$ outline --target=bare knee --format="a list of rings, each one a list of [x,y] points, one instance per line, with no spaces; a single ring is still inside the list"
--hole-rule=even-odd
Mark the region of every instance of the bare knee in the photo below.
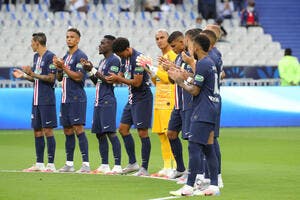
[[[167,135],[169,140],[174,140],[178,138],[178,134],[180,134],[176,131],[174,131],[168,130]]]
[[[140,138],[144,138],[148,137],[148,129],[144,129],[140,128],[139,127],[138,132]]]
[[[129,135],[129,132],[130,126],[126,124],[123,124],[121,123],[118,130],[121,135],[124,136]]]

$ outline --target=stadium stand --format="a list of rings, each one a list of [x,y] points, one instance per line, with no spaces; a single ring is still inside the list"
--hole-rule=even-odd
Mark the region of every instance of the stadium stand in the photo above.
[[[300,6],[300,1],[290,0],[280,1],[266,0],[261,1],[257,1],[256,7],[260,14],[260,22],[266,33],[271,34],[274,40],[280,42],[283,49],[288,48],[293,49],[294,55],[300,59],[300,42],[299,38],[300,22],[299,24],[300,16],[299,10]]]
[[[39,4],[22,4],[2,6],[0,21],[1,26],[0,31],[0,38],[1,44],[5,44],[0,50],[0,67],[12,67],[32,64],[32,53],[30,45],[31,33],[41,31],[46,33],[48,40],[48,48],[54,52],[59,56],[62,57],[67,49],[65,47],[65,30],[71,26],[79,28],[83,36],[81,39],[80,48],[86,52],[92,62],[97,63],[99,59],[97,47],[99,38],[105,34],[111,34],[128,38],[133,46],[148,55],[153,57],[157,57],[159,51],[155,44],[154,37],[155,30],[159,28],[164,28],[170,31],[178,30],[183,31],[191,27],[195,27],[195,19],[197,15],[196,6],[194,1],[186,1],[181,5],[170,5],[169,10],[165,12],[155,12],[151,13],[145,12],[119,12],[119,7],[117,3],[100,5],[89,4],[90,8],[88,14],[77,12],[70,13],[66,12],[59,12],[53,13],[48,11],[47,0]],[[227,41],[218,43],[217,47],[222,51],[225,67],[242,66],[277,66],[278,61],[283,56],[283,51],[279,42],[274,42],[271,35],[264,32],[263,27],[252,27],[247,29],[239,26],[239,19],[238,14],[235,11],[233,20],[224,20],[223,24],[228,33]],[[214,20],[203,20],[203,25],[214,23]]]

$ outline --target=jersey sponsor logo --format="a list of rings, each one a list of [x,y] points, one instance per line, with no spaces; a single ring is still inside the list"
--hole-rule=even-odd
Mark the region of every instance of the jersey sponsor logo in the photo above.
[[[111,126],[105,126],[102,128],[106,129],[110,127]]]
[[[142,67],[136,67],[135,70],[135,72],[143,72],[144,70],[144,68]]]
[[[137,125],[139,125],[143,124],[143,122],[138,122]]]
[[[110,70],[114,72],[118,72],[119,71],[119,67],[115,66],[111,66]]]
[[[52,123],[52,121],[46,121],[46,124],[48,124]]]
[[[41,74],[42,72],[41,68],[36,68],[34,72],[36,74]]]
[[[197,74],[194,79],[195,79],[195,81],[203,82],[204,81],[204,77],[198,74]]]
[[[125,79],[131,79],[131,73],[127,72],[125,72],[124,75]]]
[[[80,118],[78,118],[74,119],[75,122],[80,120],[78,119]]]

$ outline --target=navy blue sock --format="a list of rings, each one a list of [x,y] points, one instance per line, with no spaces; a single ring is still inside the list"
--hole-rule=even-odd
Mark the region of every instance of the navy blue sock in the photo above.
[[[107,139],[106,135],[100,134],[96,134],[97,140],[98,138],[99,147],[99,151],[101,156],[102,162],[102,164],[108,164],[108,158],[109,148]]]
[[[171,147],[174,157],[176,161],[177,167],[177,171],[181,172],[185,171],[185,168],[183,160],[182,151],[182,146],[181,142],[179,138],[177,138],[173,140],[169,139]]]
[[[74,156],[75,144],[75,135],[73,134],[71,135],[66,135],[66,139],[65,144],[66,153],[67,161],[73,161]]]
[[[205,176],[204,176],[206,179],[210,179],[210,177],[208,165],[205,155],[203,161],[203,165]]]
[[[88,142],[87,138],[85,134],[85,132],[83,132],[77,135],[79,141],[79,145],[82,156],[82,161],[85,162],[89,162],[88,151]]]
[[[218,186],[218,163],[215,151],[214,146],[213,144],[207,144],[203,149],[204,154],[205,154],[208,166],[210,179],[211,181],[211,185],[215,185]]]
[[[121,165],[121,147],[120,142],[116,134],[114,133],[110,133],[112,134],[108,134],[110,141],[112,145],[113,153],[115,161],[115,165]]]
[[[217,157],[218,163],[218,174],[221,174],[221,155],[220,148],[217,138],[214,138],[214,144],[215,152]]]
[[[56,142],[54,136],[49,136],[48,138],[47,136],[47,141],[48,157],[48,163],[54,163],[55,153],[56,146]]]
[[[146,138],[141,138],[142,148],[141,147],[142,163],[142,167],[146,169],[147,171],[148,167],[149,159],[150,159],[151,145],[150,138],[148,137],[144,137]]]
[[[199,144],[193,142],[189,142],[188,148],[189,154],[189,172],[187,181],[187,185],[192,186],[193,188],[197,174],[201,173],[200,172],[200,165],[202,157],[201,154],[202,154],[202,150],[203,146]]]
[[[39,163],[44,163],[44,153],[45,145],[44,136],[40,136],[42,137],[35,137],[35,141],[36,155],[36,162]]]
[[[203,170],[205,170],[204,165],[204,159],[205,157],[202,151],[201,156],[201,158],[199,164],[200,168],[199,169],[199,174],[204,174],[205,171]]]
[[[123,137],[122,135],[123,139],[125,145],[126,151],[128,155],[129,159],[129,163],[132,164],[136,162],[135,149],[135,144],[133,138],[131,134],[128,135],[124,136]]]

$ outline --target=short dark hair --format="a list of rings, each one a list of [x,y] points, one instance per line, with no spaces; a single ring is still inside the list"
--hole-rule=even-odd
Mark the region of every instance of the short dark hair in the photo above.
[[[286,48],[284,52],[285,57],[287,55],[291,56],[292,55],[292,51],[291,48]]]
[[[184,37],[183,33],[179,31],[175,31],[171,33],[168,38],[168,43],[170,44],[171,43],[175,40],[180,37]]]
[[[185,32],[185,36],[188,36],[192,39],[198,35],[202,32],[202,29],[198,28],[192,28],[194,29],[190,29]]]
[[[70,28],[66,31],[69,32],[75,32],[80,38],[81,36],[80,31],[78,29],[74,28]]]
[[[33,40],[37,42],[43,46],[46,46],[47,39],[45,34],[41,32],[37,32],[39,33],[34,33],[32,34]]]
[[[206,29],[207,30],[203,30],[202,33],[206,35],[211,41],[212,39],[213,44],[214,43],[217,41],[217,37],[215,33],[213,31]]]
[[[114,36],[110,35],[105,35],[104,38],[109,40],[114,41],[116,38]]]
[[[205,52],[208,52],[210,45],[210,41],[206,35],[199,35],[194,38],[194,43],[198,44]]]
[[[114,53],[122,52],[128,48],[129,46],[130,48],[130,44],[128,39],[127,38],[119,37],[118,38],[114,40],[112,47]]]

